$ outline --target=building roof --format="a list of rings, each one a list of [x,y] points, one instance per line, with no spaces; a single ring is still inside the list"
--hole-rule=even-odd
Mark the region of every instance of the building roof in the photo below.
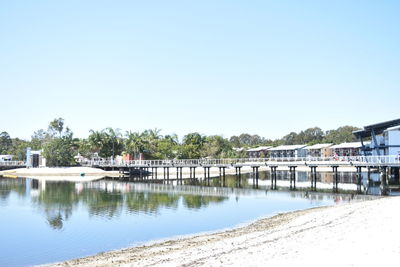
[[[293,150],[300,149],[306,147],[306,145],[281,145],[283,146],[274,147],[267,150],[272,151],[289,150]]]
[[[362,137],[362,138],[371,136],[372,130],[377,136],[377,134],[381,134],[387,129],[391,127],[398,126],[400,126],[400,119],[397,119],[389,121],[373,124],[366,126],[365,125],[363,130],[354,131],[353,134],[357,136],[358,137]]]
[[[391,127],[386,129],[385,132],[387,131],[391,131],[400,130],[400,126],[394,126],[396,127]]]
[[[309,146],[305,147],[304,149],[310,150],[313,149],[320,149],[329,147],[333,145],[332,143],[325,143],[323,144],[316,144]]]
[[[331,149],[348,148],[361,148],[362,146],[361,142],[351,142],[347,143],[343,143],[336,145],[334,145],[330,147]],[[368,145],[371,143],[369,142],[364,142],[364,145]]]
[[[262,146],[258,147],[245,150],[248,152],[256,152],[261,151],[268,150],[273,147],[271,146]]]

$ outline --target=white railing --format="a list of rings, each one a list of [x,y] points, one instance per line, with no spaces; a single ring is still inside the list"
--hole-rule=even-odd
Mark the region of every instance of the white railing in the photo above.
[[[85,161],[81,162],[81,165],[88,166],[104,166],[125,167],[146,166],[151,167],[155,166],[160,167],[164,166],[167,167],[176,167],[183,166],[187,167],[194,166],[210,166],[244,164],[250,165],[253,164],[267,164],[297,162],[311,163],[309,162],[333,164],[338,163],[346,163],[350,164],[354,163],[376,164],[400,164],[399,156],[345,156],[341,157],[296,157],[274,158],[250,158],[228,159],[184,159],[162,160],[131,160],[127,161],[123,160],[107,160]]]
[[[25,164],[25,162],[21,161],[0,161],[0,166],[24,166]]]

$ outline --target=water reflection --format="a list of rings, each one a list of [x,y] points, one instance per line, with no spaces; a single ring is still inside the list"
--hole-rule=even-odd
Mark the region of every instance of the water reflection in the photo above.
[[[17,179],[0,179],[0,205],[6,206],[11,192],[15,192],[18,196],[29,196],[32,204],[39,212],[43,213],[49,226],[56,230],[61,230],[79,204],[84,206],[90,216],[106,219],[118,218],[123,212],[132,213],[157,214],[161,208],[177,209],[180,202],[188,209],[200,209],[206,207],[211,203],[219,203],[227,200],[230,194],[234,194],[238,197],[242,194],[252,195],[255,191],[245,189],[254,187],[254,177],[250,174],[244,174],[240,180],[231,175],[227,175],[225,179],[219,178],[209,180],[185,180],[186,185],[146,184],[108,180],[80,183],[17,178]],[[340,173],[341,183],[355,183],[357,178],[354,173]],[[269,172],[260,172],[260,188],[268,189]],[[317,173],[318,182],[327,183],[332,183],[332,173]],[[309,174],[305,172],[297,172],[297,179],[299,183],[309,181]],[[288,181],[289,173],[285,171],[277,171],[278,180]],[[307,193],[300,193],[303,197],[315,201],[317,197],[324,198],[315,194],[311,195]],[[290,191],[290,196],[294,198],[299,197],[299,193]]]
[[[300,191],[279,192],[262,189],[256,190],[252,189],[253,178],[244,175],[239,187],[234,176],[225,178],[225,188],[219,185],[224,182],[218,179],[210,179],[210,186],[203,180],[191,180],[196,185],[189,185],[189,179],[182,185],[157,183],[140,183],[107,179],[89,182],[61,182],[32,179],[0,179],[0,235],[2,239],[0,246],[1,251],[0,266],[19,266],[53,262],[94,254],[100,252],[129,246],[151,240],[227,228],[264,216],[272,216],[276,213],[352,201],[351,195],[330,194]],[[267,181],[263,173],[260,182]],[[356,200],[366,196],[355,195]]]
[[[178,191],[175,194],[172,186],[140,184],[125,182],[120,182],[103,180],[94,182],[80,183],[45,181],[19,178],[15,179],[0,179],[0,204],[5,206],[12,191],[21,196],[30,197],[30,201],[40,212],[44,213],[49,226],[57,230],[61,230],[65,221],[70,218],[74,210],[80,205],[84,205],[90,216],[98,216],[103,218],[110,219],[120,216],[124,209],[129,213],[136,213],[157,214],[161,208],[177,209],[180,199],[184,206],[190,209],[199,209],[207,206],[211,203],[217,203],[222,202],[228,198],[227,196],[202,195],[201,190],[193,191]],[[158,187],[163,187],[161,192]]]
[[[207,186],[223,186],[235,188],[245,188],[270,189],[271,173],[270,171],[260,171],[258,181],[253,173],[245,173],[241,175],[241,179],[234,175],[226,175],[225,180],[221,177],[213,178],[210,182],[206,180],[192,181],[187,180],[185,184],[193,184]],[[363,190],[366,194],[380,195],[380,175],[377,171],[369,173],[365,172],[361,172],[361,182]],[[349,193],[356,193],[358,177],[356,172],[338,172],[339,184],[338,186],[341,191]],[[318,186],[317,184],[317,190],[328,192],[332,190],[333,186],[334,177],[332,172],[316,172]],[[309,190],[311,181],[311,172],[307,171],[296,171],[296,185],[297,189]],[[277,170],[277,181],[278,189],[289,189],[289,183],[290,171],[284,170]]]

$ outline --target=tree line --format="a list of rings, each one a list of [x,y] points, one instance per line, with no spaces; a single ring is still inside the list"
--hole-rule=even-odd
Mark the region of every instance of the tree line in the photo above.
[[[103,158],[113,158],[118,155],[129,154],[136,159],[140,153],[146,159],[186,159],[210,157],[215,158],[225,158],[246,157],[245,149],[260,146],[271,146],[301,144],[332,143],[352,142],[357,140],[352,132],[360,128],[349,126],[344,126],[334,130],[324,131],[318,127],[310,128],[298,133],[292,132],[280,139],[272,140],[260,136],[244,133],[238,136],[233,136],[228,139],[218,135],[205,135],[195,132],[186,134],[180,141],[176,134],[161,135],[161,129],[150,129],[139,132],[128,131],[123,132],[119,129],[114,129],[109,127],[102,130],[90,130],[88,138],[74,138],[73,133],[70,128],[65,126],[64,118],[57,118],[49,123],[47,130],[41,129],[33,133],[30,141],[17,138],[11,138],[9,134],[4,131],[0,133],[0,154],[12,154],[16,160],[24,160],[27,146],[35,150],[43,150],[43,155],[47,160],[47,166],[68,166],[76,164],[74,157],[78,154],[90,159],[95,154]]]

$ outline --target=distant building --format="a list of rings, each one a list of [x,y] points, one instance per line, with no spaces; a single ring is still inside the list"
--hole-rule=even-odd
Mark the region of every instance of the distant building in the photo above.
[[[253,148],[246,150],[247,154],[249,158],[257,158],[264,157],[266,158],[270,156],[268,150],[273,147],[271,146],[260,146],[262,147]]]
[[[357,156],[361,155],[363,144],[360,142],[351,142],[347,143],[343,143],[336,145],[331,146],[330,148],[332,151],[332,155],[335,156]],[[364,146],[368,146],[369,144],[369,142],[364,142]]]
[[[352,132],[360,141],[363,144],[362,149],[362,155],[373,155],[377,156],[386,155],[400,155],[400,119],[396,119],[394,120],[388,121],[365,126],[364,125],[364,129],[357,131]],[[364,140],[369,138],[371,141],[370,146],[366,146]]]
[[[295,158],[300,157],[305,157],[306,155],[306,150],[304,149],[307,145],[284,145],[276,147],[275,147],[268,149],[269,154],[271,158],[276,158],[291,157]]]
[[[329,148],[334,145],[330,143],[326,143],[324,144],[317,144],[305,147],[304,149],[306,150],[306,156],[309,157],[328,157],[332,156],[332,149]]]
[[[13,157],[13,155],[0,155],[0,162],[11,161],[12,161]]]

